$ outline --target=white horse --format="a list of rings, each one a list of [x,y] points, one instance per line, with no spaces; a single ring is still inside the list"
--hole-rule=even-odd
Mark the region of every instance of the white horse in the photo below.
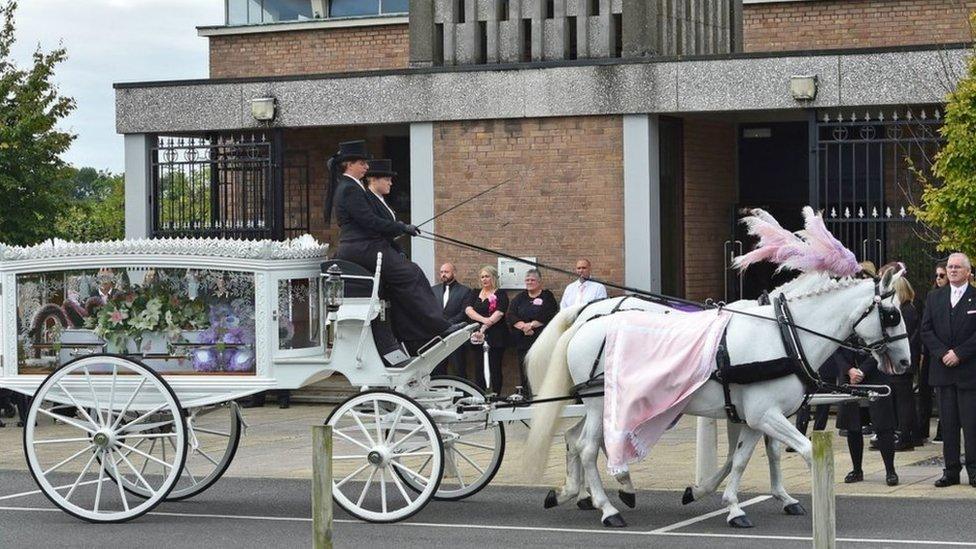
[[[549,323],[560,327],[540,335],[540,348],[549,345],[555,345],[562,333],[574,323],[584,323],[596,317],[607,315],[617,311],[637,310],[667,314],[676,313],[673,308],[658,302],[631,296],[623,296],[598,301],[577,309],[561,313]],[[566,448],[566,476],[563,486],[558,490],[550,490],[543,506],[548,509],[565,503],[575,498],[577,506],[583,510],[595,509],[583,476],[583,470],[578,451],[580,436],[586,419],[582,419],[564,432]],[[796,516],[806,514],[804,507],[786,491],[782,481],[781,459],[784,446],[780,441],[765,436],[766,451],[769,469],[772,496],[781,503],[786,514]],[[731,471],[733,454],[730,450],[724,464],[709,478],[698,485],[687,488],[682,501],[687,504],[714,492]],[[615,475],[615,479],[621,484],[618,494],[619,499],[630,508],[636,507],[636,492],[628,471]],[[743,429],[750,429],[746,424],[726,422],[729,448],[734,448]],[[755,300],[740,300],[724,306],[730,310],[744,309],[758,304]],[[541,385],[541,378],[530,380],[532,386]],[[541,375],[545,372],[532,372],[533,375]]]
[[[791,308],[794,325],[815,330],[831,339],[800,330],[799,339],[810,364],[822,364],[839,346],[836,340],[844,340],[853,334],[870,344],[864,348],[872,352],[884,373],[902,374],[910,365],[910,353],[901,317],[890,326],[883,325],[882,318],[896,318],[890,311],[897,311],[898,303],[891,289],[893,280],[902,273],[889,271],[879,280],[849,278],[836,279],[821,273],[808,273],[776,290],[773,295],[784,294]],[[764,434],[793,448],[810,464],[812,444],[786,418],[802,404],[806,388],[797,376],[788,376],[773,380],[731,387],[731,400],[748,427],[740,433],[731,459],[731,476],[723,495],[723,501],[729,508],[729,525],[747,527],[752,525],[738,503],[737,494],[741,476],[759,438]],[[543,333],[531,350],[527,360],[534,379],[543,378],[538,397],[542,399],[567,394],[574,385],[589,381],[596,360],[596,374],[603,372],[603,357],[598,355],[608,332],[609,320],[606,316],[586,322],[576,321],[581,307],[561,312]],[[727,329],[728,352],[733,365],[773,360],[786,355],[772,306],[743,306],[744,311],[764,318],[733,314]],[[602,511],[602,523],[607,526],[626,526],[625,522],[606,496],[597,466],[597,456],[603,444],[603,398],[585,398],[586,415],[575,447],[595,506]],[[537,404],[525,448],[525,463],[527,471],[541,472],[564,401]],[[709,380],[688,399],[684,414],[720,419],[725,417],[725,401],[721,384]],[[699,494],[707,493],[713,478],[698,489]]]

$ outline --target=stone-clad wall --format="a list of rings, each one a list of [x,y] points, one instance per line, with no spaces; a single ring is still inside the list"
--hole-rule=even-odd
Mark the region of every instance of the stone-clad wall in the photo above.
[[[511,178],[511,182],[436,220],[436,232],[520,256],[536,256],[538,261],[571,270],[577,257],[586,256],[593,262],[593,277],[623,282],[624,262],[622,118],[607,116],[435,123],[434,130],[435,211],[442,211],[491,186]],[[446,261],[456,262],[459,270],[459,278],[468,285],[477,284],[477,270],[484,264],[498,264],[494,257],[438,243],[435,253],[438,265]],[[571,277],[544,271],[545,285],[559,296]]]
[[[731,229],[731,213],[737,201],[737,190],[735,174],[736,132],[734,124],[687,117],[684,122],[684,165],[685,181],[684,186],[685,298],[696,300],[711,298],[720,299],[724,297],[723,244],[729,237]]]
[[[210,36],[210,78],[252,77],[349,72],[385,69],[403,69],[408,67],[408,28],[406,24],[378,26]]]
[[[809,1],[748,4],[744,6],[744,36],[745,50],[753,52],[878,47],[903,45],[965,42],[973,39],[967,16],[976,9],[976,0],[818,0]]]

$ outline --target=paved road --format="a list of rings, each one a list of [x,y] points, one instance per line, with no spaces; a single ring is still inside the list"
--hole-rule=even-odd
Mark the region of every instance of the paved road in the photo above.
[[[784,516],[773,500],[762,500],[746,508],[757,527],[746,531],[727,528],[718,497],[682,507],[677,491],[639,491],[637,509],[623,511],[631,527],[617,530],[600,527],[598,514],[569,507],[545,510],[541,506],[547,489],[534,487],[491,486],[465,502],[434,502],[406,523],[375,525],[354,521],[337,509],[335,532],[336,547],[461,548],[504,547],[537,548],[598,546],[631,547],[665,546],[680,548],[774,548],[810,547],[810,518]],[[87,525],[57,510],[40,494],[17,495],[37,489],[27,473],[19,471],[0,471],[0,547],[105,547],[112,546],[168,548],[199,547],[308,547],[311,526],[309,481],[273,479],[225,479],[197,499],[165,505],[139,520],[121,525]],[[908,498],[839,497],[837,502],[838,532],[841,547],[976,547],[976,524],[972,500],[928,500]],[[808,498],[801,499],[809,509]],[[743,495],[743,501],[755,496]]]

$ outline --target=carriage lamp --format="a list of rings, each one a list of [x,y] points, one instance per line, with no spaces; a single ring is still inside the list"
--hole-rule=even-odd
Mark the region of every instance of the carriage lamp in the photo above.
[[[342,304],[344,291],[344,282],[341,277],[342,273],[338,265],[333,264],[326,270],[325,297],[327,313],[331,316],[337,312]]]
[[[807,101],[815,99],[818,91],[818,77],[815,75],[795,75],[790,77],[790,91],[793,98],[798,101]]]
[[[276,112],[276,101],[274,97],[260,97],[251,100],[251,112],[252,116],[256,121],[263,122],[270,122],[274,120]]]

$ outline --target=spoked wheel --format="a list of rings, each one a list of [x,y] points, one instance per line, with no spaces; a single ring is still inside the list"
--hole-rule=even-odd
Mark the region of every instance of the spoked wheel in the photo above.
[[[180,478],[172,492],[166,497],[166,501],[176,501],[190,498],[203,492],[217,482],[230,466],[239,445],[242,432],[242,422],[238,405],[232,402],[210,406],[187,409],[186,414],[186,423],[188,431],[187,457]],[[174,450],[173,439],[161,439],[143,440],[144,443],[132,445],[148,454],[163,458]],[[134,475],[126,475],[123,469],[123,487],[129,492],[146,499],[150,494]],[[165,432],[169,427],[163,427],[159,432]],[[136,459],[141,466],[144,460]]]
[[[333,428],[333,497],[342,509],[360,519],[371,522],[394,522],[408,518],[422,509],[436,492],[443,472],[443,446],[436,426],[427,412],[414,400],[398,393],[374,389],[349,398],[334,410],[325,422]],[[401,479],[401,475],[411,478],[419,490],[409,490]],[[425,465],[427,472],[420,472]]]
[[[89,522],[123,522],[141,516],[163,501],[176,485],[185,462],[187,441],[185,422],[176,396],[161,376],[138,361],[115,355],[90,355],[73,360],[47,378],[39,388],[30,407],[24,430],[24,446],[30,472],[46,497],[65,512]],[[172,442],[172,449],[164,455],[144,451],[153,441]],[[125,491],[125,478],[141,486],[147,496],[137,500]]]
[[[463,499],[475,494],[485,487],[494,477],[501,465],[505,449],[505,436],[504,427],[500,422],[486,423],[481,417],[465,421],[437,423],[443,442],[445,459],[444,474],[434,499],[452,501]],[[431,378],[430,386],[432,390],[450,390],[456,394],[451,401],[452,406],[462,400],[474,404],[485,403],[485,395],[474,383],[462,378],[453,376],[439,376]],[[411,489],[418,491],[422,487],[410,476],[400,474],[402,479]],[[420,474],[427,474],[430,465],[427,461],[420,469]]]

